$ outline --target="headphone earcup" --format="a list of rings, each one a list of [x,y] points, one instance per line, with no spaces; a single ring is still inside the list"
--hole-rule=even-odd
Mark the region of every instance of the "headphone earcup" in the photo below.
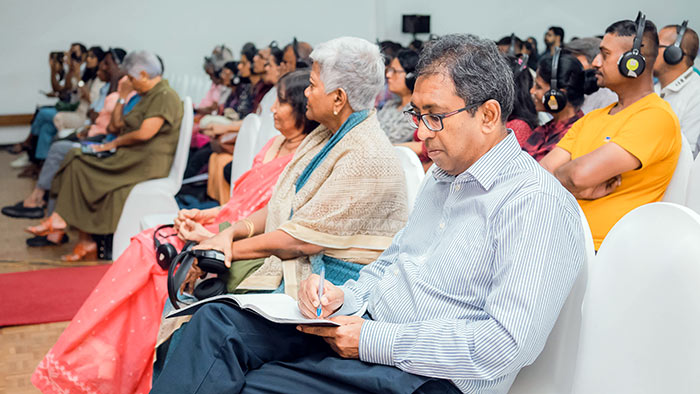
[[[158,265],[165,270],[168,270],[173,260],[178,253],[174,246],[168,243],[159,244],[156,250],[156,256]]]
[[[410,72],[406,74],[405,79],[405,83],[408,89],[412,92],[413,92],[415,85],[416,80],[416,76],[414,72]]]
[[[644,72],[646,63],[644,58],[641,54],[630,51],[625,53],[619,58],[618,63],[618,68],[620,73],[624,76],[630,78],[636,78]]]
[[[677,46],[673,45],[674,46],[669,46],[665,48],[663,55],[664,60],[667,64],[671,65],[675,65],[681,62],[682,58],[683,58],[684,54],[681,48]]]
[[[202,300],[219,295],[226,293],[227,287],[226,283],[223,279],[216,277],[218,278],[209,278],[203,281],[195,287],[193,294],[198,300]]]
[[[543,97],[543,104],[546,109],[550,112],[558,112],[564,109],[568,101],[566,95],[560,90],[556,90],[550,89]]]

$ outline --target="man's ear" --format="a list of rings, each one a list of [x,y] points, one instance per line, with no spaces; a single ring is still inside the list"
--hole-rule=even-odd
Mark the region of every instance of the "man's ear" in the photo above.
[[[482,127],[483,133],[490,133],[496,130],[501,130],[501,110],[500,103],[494,99],[490,99],[485,102],[481,105],[479,113],[481,114]]]
[[[145,70],[141,70],[143,71],[140,71],[139,76],[141,80],[150,80],[150,78],[146,71]]]

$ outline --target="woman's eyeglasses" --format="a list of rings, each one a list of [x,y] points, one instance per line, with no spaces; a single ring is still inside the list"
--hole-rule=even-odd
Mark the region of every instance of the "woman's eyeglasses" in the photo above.
[[[399,70],[392,67],[388,67],[385,69],[385,73],[386,75],[395,74],[405,73],[405,71],[403,70]]]
[[[444,129],[443,119],[471,109],[479,107],[483,102],[474,103],[451,112],[432,114],[418,114],[412,110],[408,110],[403,112],[406,118],[413,127],[418,128],[421,120],[430,131],[437,132]]]

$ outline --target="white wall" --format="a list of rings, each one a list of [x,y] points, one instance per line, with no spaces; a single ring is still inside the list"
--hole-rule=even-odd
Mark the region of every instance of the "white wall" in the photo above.
[[[540,40],[547,26],[557,24],[564,27],[568,37],[601,34],[607,25],[618,19],[634,18],[639,6],[658,25],[680,22],[684,18],[691,18],[690,27],[700,25],[700,1],[689,0],[659,1],[643,0],[633,3],[623,1],[593,0],[582,2],[539,0],[520,1],[374,0],[333,1],[329,0],[259,0],[255,1],[209,0],[198,1],[168,0],[125,0],[109,2],[97,0],[0,0],[0,52],[3,56],[0,65],[0,114],[33,112],[34,104],[47,101],[36,92],[40,89],[49,90],[48,53],[54,50],[66,50],[71,41],[82,41],[88,45],[121,46],[128,50],[147,49],[158,53],[164,60],[167,73],[201,73],[202,58],[216,45],[223,43],[237,51],[247,40],[263,46],[275,38],[282,45],[295,36],[314,44],[343,35],[353,35],[372,40],[378,37],[408,43],[412,37],[401,33],[401,14],[410,13],[430,14],[433,33],[468,32],[495,39],[513,32],[522,36],[533,35]]]

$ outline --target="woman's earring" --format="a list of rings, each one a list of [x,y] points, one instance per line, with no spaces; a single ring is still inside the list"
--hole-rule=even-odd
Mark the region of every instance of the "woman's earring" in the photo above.
[[[333,113],[336,117],[338,114],[339,113],[335,110],[334,109]]]

